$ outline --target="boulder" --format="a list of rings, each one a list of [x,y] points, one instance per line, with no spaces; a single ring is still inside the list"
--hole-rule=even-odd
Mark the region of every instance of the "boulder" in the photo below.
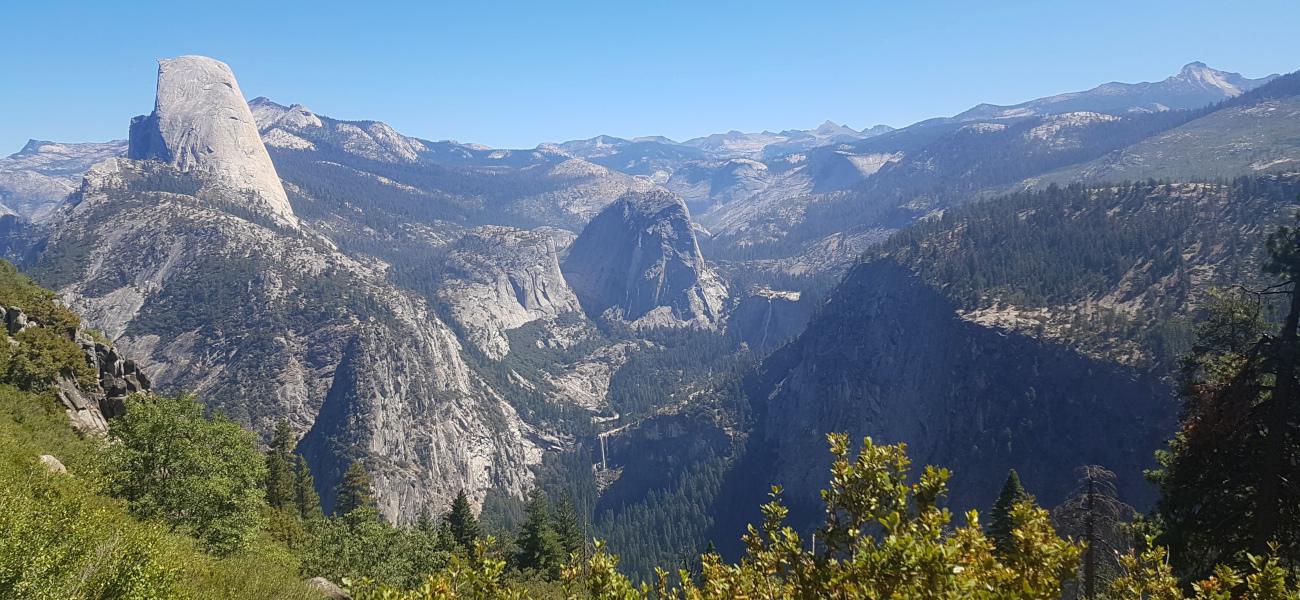
[[[350,600],[350,595],[340,587],[324,577],[315,577],[307,581],[307,585],[317,591],[324,597],[330,600]]]
[[[48,469],[51,473],[66,474],[67,470],[60,460],[51,455],[40,455],[38,461]]]
[[[29,321],[26,315],[17,307],[10,307],[6,310],[5,317],[5,324],[7,332],[11,336],[15,336],[29,325]]]

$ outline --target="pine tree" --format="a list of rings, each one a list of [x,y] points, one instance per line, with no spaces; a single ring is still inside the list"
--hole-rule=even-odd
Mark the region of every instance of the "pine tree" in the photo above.
[[[1183,412],[1180,429],[1157,458],[1160,468],[1150,475],[1162,492],[1155,511],[1161,528],[1159,543],[1168,546],[1178,575],[1185,580],[1208,576],[1217,563],[1228,561],[1249,547],[1254,493],[1258,485],[1259,430],[1252,425],[1250,415],[1264,389],[1267,378],[1263,365],[1261,341],[1266,338],[1267,324],[1260,318],[1258,306],[1247,297],[1229,294],[1213,294],[1206,320],[1199,325],[1194,350],[1181,360]]]
[[[292,431],[287,421],[279,421],[276,426],[266,457],[267,472],[264,484],[267,503],[274,508],[283,508],[290,507],[295,503],[294,442]]]
[[[415,526],[416,530],[425,533],[436,533],[436,529],[435,524],[427,508],[423,508],[416,522]]]
[[[990,511],[990,520],[988,528],[988,536],[993,541],[996,554],[1005,555],[1008,551],[1012,542],[1011,538],[1013,527],[1012,510],[1017,503],[1032,499],[1022,486],[1017,471],[1010,469],[998,498]]]
[[[462,489],[453,501],[450,509],[444,517],[444,521],[448,526],[452,539],[461,550],[467,552],[472,551],[476,540],[481,536],[480,526],[466,495]]]
[[[323,516],[319,495],[315,488],[314,478],[306,461],[300,454],[295,457],[294,490],[295,503],[299,516],[305,520],[312,520]]]
[[[442,551],[449,553],[456,553],[461,547],[453,536],[451,525],[444,520],[437,524],[434,535],[436,536],[437,544],[437,548]]]
[[[1284,555],[1289,559],[1300,559],[1300,547],[1297,543],[1295,525],[1296,507],[1300,502],[1300,490],[1295,482],[1300,481],[1300,228],[1281,227],[1266,240],[1270,258],[1264,270],[1284,280],[1278,285],[1290,285],[1290,290],[1285,318],[1279,335],[1269,343],[1270,370],[1274,376],[1273,389],[1256,409],[1259,415],[1254,421],[1263,428],[1265,437],[1254,526],[1252,533],[1251,550],[1260,555],[1268,553],[1273,542],[1285,544]]]
[[[372,479],[360,462],[353,462],[348,468],[341,482],[336,489],[335,515],[346,515],[361,509],[376,510],[377,505],[373,495]]]
[[[1218,562],[1240,567],[1246,554],[1267,555],[1273,542],[1278,544],[1277,556],[1288,565],[1300,564],[1300,485],[1300,418],[1300,264],[1300,228],[1282,227],[1267,239],[1269,259],[1265,270],[1280,280],[1265,290],[1214,295],[1207,319],[1198,328],[1196,345],[1181,362],[1183,410],[1180,429],[1157,458],[1161,468],[1151,475],[1162,491],[1156,512],[1162,529],[1158,541],[1168,546],[1178,575],[1186,582],[1210,575]],[[1262,316],[1264,300],[1277,295],[1283,300],[1279,308],[1285,316],[1280,330],[1273,329]]]
[[[526,510],[526,518],[516,541],[517,551],[515,558],[515,566],[520,569],[536,571],[549,578],[558,577],[561,569],[566,562],[563,545],[553,526],[548,500],[540,490],[535,490],[532,494]]]
[[[1100,591],[1108,589],[1111,582],[1123,572],[1118,558],[1128,553],[1133,547],[1125,525],[1137,514],[1132,507],[1119,500],[1114,473],[1100,466],[1088,465],[1078,469],[1078,485],[1070,497],[1053,511],[1053,518],[1060,533],[1085,544],[1079,582],[1081,597],[1088,600],[1096,599]]]
[[[585,557],[586,536],[581,525],[571,498],[566,494],[554,512],[553,519],[553,527],[561,544],[565,557],[577,554],[580,558]]]

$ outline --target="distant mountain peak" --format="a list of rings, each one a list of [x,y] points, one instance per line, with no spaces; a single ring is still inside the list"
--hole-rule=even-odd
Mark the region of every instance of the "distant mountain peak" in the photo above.
[[[54,144],[54,142],[43,140],[29,139],[25,145],[16,153],[11,156],[15,157],[23,155],[29,155],[39,153],[42,147]]]
[[[286,108],[288,108],[272,100],[265,96],[258,96],[248,102],[249,106],[257,106],[262,105]]]
[[[983,103],[953,117],[958,121],[1017,118],[1079,112],[1092,112],[1120,115],[1135,113],[1199,108],[1239,95],[1275,79],[1277,74],[1255,79],[1248,78],[1238,73],[1218,70],[1200,61],[1193,61],[1183,66],[1178,73],[1157,82],[1126,83],[1116,82],[1107,83],[1085,91],[1064,93],[1007,106]]]
[[[842,134],[857,134],[858,132],[849,127],[838,124],[830,120],[826,120],[814,130],[815,133],[825,135]]]
[[[631,141],[636,143],[649,142],[672,145],[676,145],[679,143],[668,137],[655,135],[653,136],[642,136],[634,137]]]
[[[1222,90],[1227,96],[1237,96],[1247,90],[1242,89],[1242,84],[1248,80],[1239,74],[1217,70],[1199,61],[1195,61],[1184,66],[1177,75],[1171,78]]]

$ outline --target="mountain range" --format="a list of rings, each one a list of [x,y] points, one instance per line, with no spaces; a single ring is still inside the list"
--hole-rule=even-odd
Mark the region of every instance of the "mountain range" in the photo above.
[[[1260,260],[1248,237],[1283,221],[1295,206],[1300,90],[1298,74],[1251,79],[1194,62],[1160,83],[1118,84],[1006,106],[988,105],[903,127],[856,130],[828,122],[813,130],[717,134],[689,140],[599,137],[511,150],[407,136],[380,121],[344,121],[260,97],[246,102],[230,67],[212,58],[191,56],[160,61],[154,111],[129,121],[129,140],[96,144],[33,142],[0,163],[0,248],[127,354],[159,391],[188,392],[268,439],[278,422],[287,421],[328,508],[349,464],[360,463],[373,478],[381,512],[394,523],[413,523],[426,511],[443,511],[461,490],[482,514],[512,515],[530,489],[562,488],[636,571],[714,539],[739,539],[742,510],[772,482],[803,491],[791,500],[805,520],[816,505],[826,432],[908,442],[917,461],[957,466],[952,505],[987,507],[1005,470],[1016,467],[1047,504],[1068,493],[1075,465],[1104,464],[1116,472],[1129,503],[1150,503],[1140,476],[1177,416],[1169,376],[1206,288],[1249,281]],[[663,538],[643,539],[649,518],[682,523]]]

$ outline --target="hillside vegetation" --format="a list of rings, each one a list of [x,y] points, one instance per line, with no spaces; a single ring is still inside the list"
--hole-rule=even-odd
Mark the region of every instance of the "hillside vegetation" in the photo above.
[[[173,529],[165,520],[136,517],[125,501],[110,496],[110,481],[125,471],[111,466],[106,439],[78,437],[49,389],[55,377],[85,369],[86,361],[69,335],[79,327],[78,317],[58,304],[51,292],[41,289],[7,263],[0,263],[0,306],[17,307],[43,324],[18,333],[15,346],[0,337],[0,598],[316,598],[297,575],[297,561],[280,545],[261,535],[249,540],[242,551],[220,557],[205,550],[203,542]],[[53,457],[66,472],[49,467],[40,457]]]
[[[1094,187],[1075,185],[1021,193],[955,208],[900,232],[867,258],[901,263],[955,302],[970,320],[1067,342],[1089,354],[1132,364],[1172,366],[1173,359],[1191,345],[1190,317],[1204,300],[1202,292],[1214,286],[1257,285],[1264,279],[1261,267],[1264,253],[1257,236],[1287,221],[1297,206],[1300,178],[1292,176],[1260,176],[1213,183],[1144,182]]]

